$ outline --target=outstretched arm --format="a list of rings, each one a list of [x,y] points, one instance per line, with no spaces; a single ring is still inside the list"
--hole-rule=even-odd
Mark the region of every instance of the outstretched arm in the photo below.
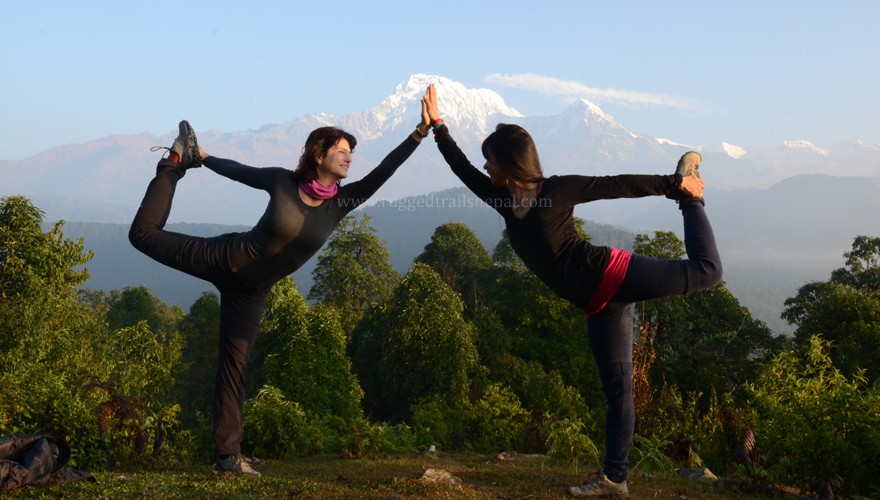
[[[392,151],[370,172],[361,179],[344,186],[340,191],[339,196],[349,199],[345,206],[352,209],[363,203],[377,191],[409,157],[413,153],[424,137],[427,137],[430,123],[427,114],[423,111],[421,120],[412,133],[396,148]]]
[[[199,153],[203,160],[203,165],[216,173],[235,181],[256,189],[267,190],[271,183],[272,176],[271,169],[258,168],[245,165],[232,160],[218,158],[210,155],[199,145]]]

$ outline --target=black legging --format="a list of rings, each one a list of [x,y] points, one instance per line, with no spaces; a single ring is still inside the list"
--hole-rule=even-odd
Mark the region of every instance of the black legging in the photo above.
[[[634,303],[657,298],[690,294],[713,287],[721,281],[722,267],[713,232],[701,200],[685,199],[680,202],[684,223],[685,247],[688,259],[684,260],[657,259],[633,254],[623,283],[604,309],[588,318],[588,334],[594,357],[597,363],[606,405],[604,473],[613,481],[620,482],[627,478],[629,462],[628,458],[635,424],[635,415],[632,390],[632,359],[634,315]]]
[[[229,234],[206,238],[191,236],[163,230],[171,209],[172,200],[179,176],[175,164],[162,159],[157,168],[157,175],[152,179],[130,229],[129,238],[133,246],[160,263],[213,283],[220,293],[221,312],[220,325],[220,340],[216,378],[214,412],[215,451],[220,456],[238,454],[243,434],[241,423],[244,399],[245,373],[250,351],[258,333],[271,283],[256,288],[242,284],[232,269],[228,254],[230,241],[236,234]]]

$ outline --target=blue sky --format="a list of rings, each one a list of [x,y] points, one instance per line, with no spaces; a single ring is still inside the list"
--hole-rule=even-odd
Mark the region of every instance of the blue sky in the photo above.
[[[749,148],[799,138],[825,147],[855,135],[880,143],[880,29],[880,1],[628,1],[624,2],[484,0],[307,2],[254,0],[247,2],[204,1],[146,2],[3,1],[0,5],[0,160],[18,160],[55,146],[85,142],[112,134],[171,133],[184,117],[198,130],[238,131],[291,120],[310,112],[348,113],[376,105],[414,72],[441,75],[474,88],[491,88],[526,115],[552,115],[561,112],[574,97],[587,97],[632,131],[695,145],[730,143]]]

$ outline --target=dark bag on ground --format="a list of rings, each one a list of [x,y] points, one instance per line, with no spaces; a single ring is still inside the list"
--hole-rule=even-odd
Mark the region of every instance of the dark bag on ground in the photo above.
[[[71,449],[63,439],[46,434],[27,435],[23,434],[11,434],[0,438],[0,491],[9,490],[26,485],[44,485],[64,483],[86,479],[92,481],[96,480],[89,472],[72,470],[65,468],[71,457]]]

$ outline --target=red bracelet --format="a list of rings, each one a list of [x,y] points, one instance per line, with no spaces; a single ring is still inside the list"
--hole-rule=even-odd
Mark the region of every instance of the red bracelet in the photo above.
[[[437,127],[438,125],[443,123],[445,121],[441,118],[438,118],[431,121],[431,126],[433,127]]]

